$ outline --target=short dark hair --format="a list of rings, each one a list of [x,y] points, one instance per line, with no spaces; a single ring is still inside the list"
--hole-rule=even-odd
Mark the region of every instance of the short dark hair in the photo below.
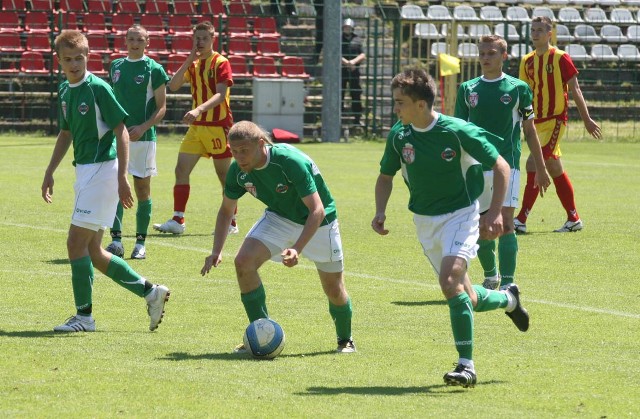
[[[391,83],[391,90],[400,89],[404,95],[408,96],[413,100],[426,100],[428,108],[432,109],[437,91],[436,85],[434,80],[424,69],[416,67],[406,68],[402,73],[397,74],[393,79]]]
[[[545,24],[547,31],[551,31],[553,27],[553,23],[549,17],[545,16],[537,16],[532,19],[532,23],[541,23]]]

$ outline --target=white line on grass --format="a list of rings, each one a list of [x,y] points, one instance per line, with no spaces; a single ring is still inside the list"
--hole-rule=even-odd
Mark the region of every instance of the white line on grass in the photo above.
[[[640,314],[581,306],[544,300],[532,299],[528,298],[527,301],[556,307],[595,313],[624,317],[640,319]],[[373,275],[355,272],[345,271],[345,276],[350,277],[354,277],[391,283],[408,285],[434,289],[439,289],[439,285],[421,280],[404,280]],[[26,228],[58,233],[67,233],[67,230],[43,226],[37,226],[25,224],[20,224],[4,222],[0,221],[0,225]],[[161,242],[154,242],[154,246],[160,246],[183,250],[189,250],[199,252],[208,255],[211,251],[200,248],[177,245],[171,243]],[[316,270],[315,266],[310,264],[299,264],[299,268],[310,270]],[[9,272],[6,270],[0,270],[0,272]]]

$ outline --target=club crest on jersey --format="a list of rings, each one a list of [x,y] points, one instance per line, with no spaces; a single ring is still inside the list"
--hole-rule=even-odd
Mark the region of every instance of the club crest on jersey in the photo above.
[[[472,92],[469,96],[469,103],[472,108],[474,108],[478,105],[479,99],[479,94],[476,92]]]
[[[78,110],[82,115],[85,115],[89,110],[89,106],[85,103],[84,102],[79,105]]]
[[[402,156],[406,163],[409,164],[413,163],[415,160],[415,151],[413,145],[409,143],[406,143],[402,150]]]
[[[441,154],[442,159],[448,162],[452,161],[456,156],[458,154],[452,149],[447,147]]]
[[[548,74],[552,74],[554,72],[554,68],[553,64],[549,63],[548,62],[545,69]]]
[[[503,104],[507,105],[512,101],[512,97],[508,94],[505,93],[505,94],[501,96],[500,100]]]
[[[281,193],[282,194],[287,192],[288,190],[288,186],[280,183],[276,186],[276,189],[275,189],[277,193]]]
[[[119,79],[121,74],[120,70],[115,70],[112,77],[113,83],[117,83]]]
[[[66,120],[67,114],[67,105],[66,101],[62,101],[61,103],[61,107],[63,115],[63,116]]]
[[[250,182],[248,182],[244,184],[244,186],[245,190],[250,193],[255,197],[257,198],[257,191],[255,186]]]
[[[144,82],[144,75],[137,75],[134,79],[135,83],[138,84],[142,84],[140,83]]]

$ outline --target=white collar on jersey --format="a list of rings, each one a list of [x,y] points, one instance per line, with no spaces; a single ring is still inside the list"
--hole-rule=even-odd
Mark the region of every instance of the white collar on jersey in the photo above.
[[[498,78],[494,79],[488,79],[483,76],[481,76],[481,80],[485,81],[486,82],[496,82],[501,80],[505,78],[505,73],[503,72]]]
[[[71,87],[71,88],[80,86],[83,82],[84,83],[89,76],[92,73],[87,70],[86,69],[83,79],[76,83],[72,84],[70,82],[69,87]]]
[[[425,132],[429,131],[434,127],[438,120],[441,114],[437,112],[434,112],[435,116],[431,124],[429,125],[425,128],[418,128],[411,124],[412,129],[418,132]]]

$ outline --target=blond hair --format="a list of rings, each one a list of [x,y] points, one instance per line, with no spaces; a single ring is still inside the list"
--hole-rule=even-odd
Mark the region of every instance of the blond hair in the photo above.
[[[84,34],[78,30],[62,30],[60,34],[55,38],[54,43],[54,48],[59,56],[61,48],[72,48],[70,49],[78,48],[82,49],[84,53],[88,55],[89,49],[89,45],[88,40]]]
[[[228,142],[232,142],[244,140],[258,141],[262,138],[266,143],[272,144],[269,134],[264,130],[254,123],[250,121],[243,120],[236,123],[231,127],[228,133]]]

